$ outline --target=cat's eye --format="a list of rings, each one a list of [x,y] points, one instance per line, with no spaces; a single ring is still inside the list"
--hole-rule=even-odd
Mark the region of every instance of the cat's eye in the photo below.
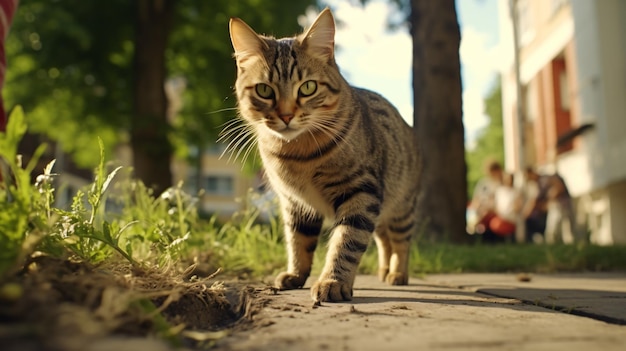
[[[299,89],[299,92],[301,96],[305,97],[313,95],[316,92],[317,88],[317,84],[314,80],[309,80],[302,84]]]
[[[256,92],[261,98],[268,99],[272,98],[274,96],[274,92],[272,88],[268,85],[264,83],[258,83],[255,88]]]

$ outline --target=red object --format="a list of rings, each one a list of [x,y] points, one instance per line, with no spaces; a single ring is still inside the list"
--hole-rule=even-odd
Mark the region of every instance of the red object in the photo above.
[[[507,236],[512,235],[515,231],[516,227],[515,223],[513,223],[495,215],[489,222],[489,227],[496,235],[503,236]]]
[[[484,233],[489,226],[489,224],[491,220],[495,215],[496,214],[491,211],[490,211],[483,215],[483,217],[476,223],[475,228],[475,232],[479,234],[484,234]]]
[[[0,93],[4,83],[6,66],[5,41],[16,9],[18,5],[19,0],[0,0]],[[0,131],[5,131],[7,119],[2,98],[0,97]]]

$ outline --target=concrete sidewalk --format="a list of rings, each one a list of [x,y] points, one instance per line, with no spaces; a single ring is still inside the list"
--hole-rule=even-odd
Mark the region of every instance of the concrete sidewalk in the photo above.
[[[586,273],[578,274],[529,275],[530,281],[526,282],[520,281],[522,277],[502,274],[479,274],[437,275],[429,276],[427,280],[443,286],[447,286],[481,293],[494,296],[514,298],[529,304],[533,304],[559,311],[576,315],[588,317],[615,324],[626,325],[626,273]]]
[[[381,283],[373,276],[359,276],[355,282],[354,300],[349,303],[324,303],[321,307],[313,308],[308,289],[280,292],[276,295],[267,295],[268,304],[257,317],[267,326],[235,334],[219,341],[215,347],[219,350],[500,350],[624,350],[626,346],[626,286],[626,274],[600,274],[532,275],[529,282],[519,282],[515,274],[461,274],[457,275],[430,275],[423,280],[412,279],[409,286],[391,287]]]

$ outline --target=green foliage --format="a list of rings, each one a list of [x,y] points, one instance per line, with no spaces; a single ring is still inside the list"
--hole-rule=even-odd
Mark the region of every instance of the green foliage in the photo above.
[[[39,155],[34,156],[28,166],[22,169],[16,147],[26,130],[22,109],[17,107],[9,120],[6,133],[0,134],[0,155],[8,167],[1,172],[5,182],[0,189],[0,243],[4,249],[0,253],[0,278],[18,269],[35,249],[55,257],[69,257],[96,264],[121,258],[136,266],[148,266],[181,268],[180,261],[191,262],[202,256],[211,266],[239,272],[261,274],[283,265],[284,251],[277,220],[273,220],[269,226],[258,223],[258,210],[246,210],[236,215],[232,221],[220,226],[214,217],[208,221],[199,218],[196,205],[199,199],[184,192],[181,183],[155,198],[150,190],[140,182],[132,180],[114,181],[120,171],[119,167],[107,172],[103,144],[100,140],[100,161],[94,172],[94,182],[76,193],[69,209],[54,207],[54,160],[37,179],[36,185],[31,185],[31,173]],[[37,154],[44,152],[41,146]]]
[[[134,222],[123,223],[115,222],[111,223],[103,219],[105,194],[111,182],[121,167],[115,169],[107,175],[105,171],[104,161],[105,157],[103,143],[99,140],[100,150],[100,162],[94,173],[94,180],[86,194],[80,190],[74,197],[70,211],[55,208],[60,217],[56,222],[51,233],[51,238],[58,241],[65,247],[84,260],[96,263],[100,262],[109,257],[113,249],[135,266],[137,263],[132,257],[132,247],[128,244],[124,248],[120,247],[122,235]],[[85,198],[89,208],[85,207]]]
[[[70,152],[78,164],[85,167],[96,167],[98,159],[92,156],[98,153],[98,145],[93,143],[96,136],[102,138],[108,152],[119,139],[118,130],[126,127],[131,113],[131,61],[133,50],[132,2],[117,0],[102,2],[72,0],[62,1],[32,0],[21,2],[16,13],[6,45],[8,64],[4,96],[7,106],[18,104],[28,107],[27,113],[32,132],[44,133],[53,139],[59,141],[64,150]]]
[[[39,158],[45,149],[43,145],[39,147],[26,167],[22,167],[21,158],[17,153],[17,145],[27,130],[22,109],[18,106],[14,109],[9,118],[6,132],[0,134],[0,178],[3,182],[0,186],[0,248],[0,279],[17,265],[20,259],[24,258],[28,250],[38,238],[41,231],[46,224],[44,212],[49,208],[49,199],[45,191],[32,186],[30,175]]]
[[[277,219],[273,219],[270,224],[260,224],[257,220],[259,214],[257,210],[246,210],[236,215],[233,222],[224,223],[217,231],[208,232],[213,244],[211,250],[215,256],[215,264],[229,272],[259,276],[276,273],[280,270],[285,268],[286,260],[286,252],[281,236],[282,230]]]
[[[31,0],[20,3],[6,45],[8,61],[5,95],[6,106],[19,104],[29,107],[27,113],[32,131],[46,134],[61,145],[81,167],[96,167],[98,148],[92,141],[97,137],[102,138],[106,153],[111,152],[115,144],[128,139],[127,133],[134,115],[133,101],[135,40],[135,1],[119,0],[98,1],[66,0],[60,1]],[[175,17],[165,52],[168,77],[182,77],[186,87],[182,97],[182,110],[174,122],[174,131],[169,138],[178,147],[180,156],[189,156],[188,144],[202,150],[214,142],[222,124],[235,116],[232,88],[235,78],[235,65],[228,33],[229,17],[241,17],[260,31],[272,31],[278,35],[290,35],[299,31],[297,16],[303,13],[308,6],[315,4],[313,0],[299,1],[277,0],[272,1],[244,0],[240,1],[220,0],[203,1],[189,0],[177,0],[175,4]]]
[[[474,148],[466,151],[466,160],[468,167],[467,180],[468,178],[468,191],[471,199],[473,191],[478,180],[485,176],[484,171],[484,165],[486,161],[492,159],[504,164],[504,137],[502,116],[501,87],[498,79],[497,83],[485,100],[485,113],[489,118],[489,123],[479,134]]]

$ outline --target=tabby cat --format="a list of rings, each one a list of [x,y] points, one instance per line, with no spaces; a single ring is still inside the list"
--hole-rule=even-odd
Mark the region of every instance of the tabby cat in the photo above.
[[[230,36],[234,48],[237,67],[236,93],[240,115],[254,135],[269,183],[279,197],[288,254],[288,269],[276,277],[275,286],[280,289],[302,288],[311,271],[312,261],[324,218],[333,222],[325,264],[318,280],[310,289],[314,302],[351,300],[357,267],[373,233],[379,252],[379,279],[394,285],[407,285],[409,244],[416,225],[415,213],[420,162],[413,131],[389,102],[376,93],[350,86],[340,73],[334,58],[335,23],[331,11],[325,8],[305,33],[295,37],[280,39],[259,35],[240,19],[232,18],[230,22]]]

